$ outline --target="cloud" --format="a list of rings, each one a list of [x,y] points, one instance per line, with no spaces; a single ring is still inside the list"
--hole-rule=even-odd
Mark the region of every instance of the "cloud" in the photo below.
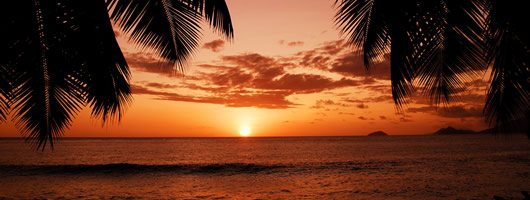
[[[346,115],[356,115],[354,113],[348,112],[340,112],[337,114]]]
[[[293,47],[297,46],[301,46],[305,44],[304,43],[303,41],[294,41],[288,42],[284,40],[280,40],[277,42],[281,45],[287,44],[287,46]]]
[[[160,59],[155,59],[152,55],[145,53],[126,53],[125,55],[127,62],[130,67],[143,72],[157,73],[158,74],[169,75],[174,72],[175,72],[175,68],[171,65],[161,61]]]
[[[358,119],[363,120],[367,120],[369,119],[363,116],[359,116]]]
[[[139,83],[135,85],[155,94],[156,98],[178,101],[213,103],[236,107],[244,106],[266,108],[288,108],[298,106],[293,101],[299,101],[292,95],[301,94],[312,94],[326,92],[327,100],[333,101],[334,105],[316,101],[312,108],[329,109],[330,106],[355,106],[361,109],[367,109],[369,103],[393,103],[389,81],[390,75],[389,62],[385,60],[372,66],[372,71],[366,72],[362,58],[358,53],[353,51],[342,39],[323,43],[315,48],[284,56],[267,56],[256,53],[249,53],[219,56],[217,61],[206,64],[201,64],[194,66],[198,69],[194,74],[186,76],[184,81],[170,84],[160,83]],[[139,71],[152,73],[167,74],[174,71],[174,67],[160,62],[149,54],[126,54],[127,60],[131,67]],[[454,101],[466,105],[460,109],[457,108],[451,111],[437,111],[436,115],[448,117],[465,116],[477,116],[476,109],[469,110],[473,105],[468,104],[479,98],[483,99],[484,95],[462,90]],[[337,90],[349,87],[369,91],[371,96],[363,98],[352,98],[358,91],[346,92]],[[223,47],[225,41],[219,39],[203,44],[203,48],[215,51]],[[466,83],[466,87],[482,87],[487,83],[481,80],[476,80]],[[278,43],[289,45],[291,43],[302,46],[303,41],[294,41],[288,42],[283,40]],[[169,92],[164,94],[155,92],[173,90],[186,91],[187,96],[180,93]],[[423,102],[412,96],[414,103],[429,106],[428,101]],[[418,108],[412,108],[411,112],[419,112]],[[434,113],[434,111],[424,111],[428,113]]]
[[[400,120],[400,122],[411,122],[414,121],[407,118],[403,117],[402,117],[398,120]]]
[[[291,47],[297,46],[301,46],[305,43],[302,41],[295,41],[287,43],[288,46],[293,46]]]
[[[380,102],[389,103],[393,103],[393,99],[391,95],[388,95],[386,94],[384,95],[369,97],[361,99],[353,98],[349,97],[345,97],[341,98],[342,101],[350,103],[358,103],[357,107],[358,106],[360,108],[368,108],[368,106],[363,104],[366,103],[382,103]]]
[[[407,112],[412,113],[428,113],[447,118],[466,118],[473,117],[478,118],[483,116],[482,112],[482,108],[478,106],[467,107],[460,105],[454,105],[456,106],[451,106],[443,108],[438,108],[435,106],[430,106],[416,107],[408,108]]]
[[[364,64],[362,57],[357,53],[350,52],[343,54],[331,64],[329,71],[339,73],[345,76],[360,77],[367,77],[384,80],[390,80],[390,64],[387,59],[379,63],[373,65],[367,70]]]
[[[200,103],[221,104],[230,107],[252,107],[272,109],[288,108],[297,105],[285,99],[288,93],[280,92],[249,93],[225,93],[225,95],[213,96],[195,96],[181,95],[177,93],[155,91],[143,86],[135,85],[131,85],[132,92],[137,95],[144,94],[156,96],[155,99],[160,100],[178,101]]]
[[[265,56],[255,53],[237,55],[221,56],[221,64],[203,64],[196,66],[201,69],[191,76],[187,76],[185,81],[175,84],[149,83],[141,82],[135,86],[136,94],[148,94],[157,96],[156,99],[191,102],[220,104],[233,107],[252,107],[280,109],[293,107],[299,105],[288,100],[288,96],[296,94],[311,94],[335,89],[363,85],[362,81],[344,77],[334,79],[324,75],[308,73],[294,73],[287,70],[292,65],[276,58]],[[161,73],[152,59],[142,55],[132,57],[134,65],[142,71]],[[203,96],[191,96],[167,92],[160,92],[160,90],[168,91],[172,89],[184,89],[196,91]],[[335,106],[343,105],[338,102]]]
[[[223,49],[225,42],[222,40],[214,40],[209,42],[208,42],[203,45],[202,48],[211,50],[211,51],[215,52],[219,52]]]
[[[260,55],[253,52],[253,54],[247,54],[231,56],[223,56],[222,59],[230,64],[235,65],[235,68],[212,74],[211,79],[215,80],[214,83],[218,85],[224,85],[239,86],[257,89],[268,90],[283,90],[298,94],[305,94],[321,92],[321,91],[353,86],[358,86],[362,83],[354,79],[342,78],[337,81],[322,75],[312,74],[295,74],[287,73],[285,69],[285,65],[273,58]]]
[[[378,63],[374,64],[367,70],[364,64],[363,58],[359,52],[355,52],[349,47],[347,43],[342,40],[336,40],[323,43],[320,47],[315,48],[311,50],[303,51],[296,54],[298,56],[299,65],[306,67],[311,67],[325,71],[337,73],[349,77],[369,78],[368,81],[373,79],[384,80],[390,80],[390,64],[387,58]]]
[[[385,116],[380,116],[378,117],[382,120],[386,120],[388,118]]]
[[[302,93],[307,94],[320,92],[326,90],[351,86],[355,86],[359,85],[359,82],[354,80],[344,78],[336,81],[326,77],[320,75],[308,74],[286,74],[275,80],[258,79],[254,84],[255,88],[263,89],[284,90],[292,91],[294,93]]]
[[[163,89],[172,88],[176,88],[179,86],[175,85],[169,84],[158,83],[150,82],[146,84],[146,86],[151,87]]]
[[[356,107],[361,109],[365,109],[369,107],[363,103],[359,103],[361,104],[357,104]]]
[[[334,106],[347,107],[347,105],[342,103],[336,102],[332,100],[328,99],[329,100],[317,100],[315,103],[315,105],[310,107],[310,108],[317,109],[322,109],[326,107],[327,106]]]

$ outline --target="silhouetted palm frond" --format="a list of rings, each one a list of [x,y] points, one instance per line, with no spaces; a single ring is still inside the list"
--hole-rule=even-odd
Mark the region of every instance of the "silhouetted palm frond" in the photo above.
[[[411,2],[406,3],[387,0],[374,1],[372,0],[345,0],[340,2],[336,1],[338,7],[338,11],[335,18],[337,25],[342,29],[342,33],[348,35],[348,42],[357,48],[362,49],[365,66],[369,70],[371,65],[382,60],[384,55],[390,53],[391,71],[392,91],[395,103],[400,106],[406,103],[406,97],[411,94],[412,88],[412,81],[414,77],[414,68],[411,62],[412,51],[414,51],[407,27],[412,26],[407,17],[408,10]]]
[[[186,4],[191,5],[191,8],[196,11],[201,13],[201,14],[206,20],[210,25],[213,28],[220,33],[226,36],[230,41],[233,37],[233,27],[230,15],[229,10],[224,0],[183,0]]]
[[[110,117],[116,117],[115,119],[119,120],[125,109],[132,99],[130,87],[128,81],[130,76],[128,66],[115,37],[107,10],[103,1],[99,3],[93,3],[84,6],[92,6],[91,10],[92,14],[83,17],[83,23],[88,28],[79,32],[79,37],[78,46],[82,46],[80,55],[84,56],[81,63],[79,63],[82,67],[82,72],[78,78],[82,82],[86,84],[84,88],[86,95],[86,101],[92,108],[92,116],[99,117],[105,122]]]
[[[225,1],[205,1],[196,8],[190,2],[182,0],[135,0],[131,1],[121,0],[96,0],[92,1],[62,0],[45,1],[28,0],[26,1],[1,1],[0,6],[0,23],[3,27],[0,31],[0,50],[3,54],[0,58],[0,121],[5,120],[10,111],[17,127],[35,147],[44,149],[47,143],[53,147],[54,141],[62,135],[82,106],[89,105],[92,109],[92,116],[100,118],[105,122],[111,119],[120,119],[125,109],[132,99],[129,83],[129,68],[116,40],[108,10],[112,8],[112,17],[126,32],[130,32],[132,40],[145,47],[154,48],[161,57],[172,63],[177,63],[180,67],[198,44],[199,30],[199,22],[204,14],[206,20],[229,38],[233,37],[231,21]]]
[[[464,80],[468,80],[477,72],[487,69],[488,64],[492,63],[492,78],[484,111],[488,121],[500,126],[505,122],[522,117],[529,112],[530,71],[528,66],[530,53],[528,21],[530,16],[522,2],[509,2],[498,0],[450,0],[428,1],[417,0],[405,1],[377,0],[335,0],[338,8],[335,20],[337,25],[342,29],[342,33],[347,35],[349,43],[362,50],[365,66],[369,69],[371,64],[380,60],[383,55],[390,53],[392,91],[395,103],[400,109],[413,90],[412,82],[419,77],[419,83],[434,104],[449,103],[452,97],[462,85]]]
[[[451,98],[458,90],[463,85],[463,81],[468,80],[478,71],[485,69],[483,33],[484,27],[484,19],[483,14],[485,11],[485,6],[478,1],[447,0],[443,2],[437,1],[422,4],[422,8],[425,18],[419,18],[416,24],[425,24],[417,26],[419,30],[415,41],[418,51],[415,59],[419,67],[418,74],[419,82],[423,87],[426,94],[431,97],[432,102],[436,105],[442,103],[446,104],[450,102]]]
[[[0,65],[0,122],[2,122],[6,120],[6,115],[8,114],[9,108],[10,103],[9,105],[10,94],[12,90],[10,89],[9,78],[9,71],[6,67],[5,65]],[[0,63],[5,63],[1,61],[0,61]]]
[[[489,63],[492,63],[491,85],[488,90],[486,105],[484,109],[488,122],[500,127],[510,120],[524,117],[529,112],[530,90],[530,71],[529,67],[530,59],[530,32],[528,25],[530,14],[524,1],[511,1],[507,3],[503,1],[495,0],[491,0],[489,6],[490,10],[487,21],[488,26],[487,33],[487,56]]]
[[[143,47],[149,47],[154,49],[158,55],[170,63],[175,64],[180,71],[189,56],[195,51],[199,44],[200,30],[200,23],[203,16],[217,30],[231,38],[233,35],[233,29],[228,9],[224,0],[148,0],[109,0],[109,8],[112,12],[111,17],[124,32],[131,34],[131,40]]]
[[[55,139],[62,134],[64,129],[70,125],[72,118],[83,104],[83,95],[82,86],[73,76],[79,72],[79,68],[72,66],[77,47],[70,43],[72,38],[70,35],[78,30],[76,19],[70,17],[71,9],[64,6],[67,1],[62,2],[40,1],[18,1],[9,3],[8,9],[4,10],[9,16],[6,23],[9,31],[3,38],[9,45],[12,54],[5,58],[5,65],[12,69],[10,81],[13,90],[10,99],[13,103],[14,117],[17,126],[28,139],[34,141],[37,148],[44,148],[47,142],[52,146]]]

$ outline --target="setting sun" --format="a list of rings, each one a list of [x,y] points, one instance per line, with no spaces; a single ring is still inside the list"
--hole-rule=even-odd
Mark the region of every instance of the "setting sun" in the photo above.
[[[239,131],[241,136],[244,136],[245,137],[250,135],[251,131],[249,127],[247,126],[244,126],[240,127]]]

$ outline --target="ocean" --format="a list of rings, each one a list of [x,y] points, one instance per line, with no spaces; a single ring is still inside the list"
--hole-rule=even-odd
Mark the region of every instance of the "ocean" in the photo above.
[[[21,139],[0,139],[0,199],[492,199],[494,195],[506,197],[522,198],[521,191],[530,191],[530,141],[523,135],[502,136],[482,135],[450,136],[426,136],[339,137],[203,138],[95,138],[63,139],[56,143],[54,151],[35,151]]]

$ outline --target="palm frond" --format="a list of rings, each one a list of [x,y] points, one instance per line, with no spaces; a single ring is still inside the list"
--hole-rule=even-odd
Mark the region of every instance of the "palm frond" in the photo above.
[[[215,30],[225,36],[230,40],[233,39],[233,27],[231,19],[229,10],[225,0],[181,0],[188,5],[191,5],[192,9],[196,11],[201,13],[201,14],[210,25]]]
[[[20,1],[9,6],[12,17],[8,26],[12,33],[7,36],[9,41],[25,41],[12,43],[14,56],[8,58],[8,65],[13,68],[13,91],[12,96],[15,124],[29,140],[33,142],[36,148],[44,148],[48,142],[52,148],[54,142],[71,123],[72,118],[83,104],[83,98],[79,84],[75,83],[68,75],[74,73],[74,68],[64,67],[69,65],[68,54],[68,36],[75,27],[70,27],[69,21],[74,20],[70,18],[68,9],[60,5],[65,2],[35,1]]]
[[[180,1],[160,0],[109,0],[109,7],[111,14],[111,19],[126,33],[130,34],[130,39],[142,47],[148,47],[154,49],[157,54],[166,61],[177,66],[179,70],[183,71],[183,66],[188,58],[198,46],[200,33],[200,22],[201,18],[200,14],[189,6]]]
[[[9,81],[10,77],[9,72],[5,64],[0,64],[0,123],[6,120],[6,117],[8,113],[10,105],[9,100],[10,102],[10,94],[12,90]],[[0,63],[4,63],[1,60]]]
[[[488,122],[498,127],[501,127],[511,120],[522,118],[529,112],[530,88],[530,71],[529,67],[530,59],[530,32],[527,27],[530,15],[525,8],[524,2],[515,1],[508,3],[495,0],[491,0],[490,9],[487,21],[488,25],[487,34],[487,56],[489,63],[492,63],[491,85],[488,90],[486,104],[484,111]]]
[[[7,52],[2,56],[0,58],[0,123],[5,121],[7,117],[11,103],[10,104],[12,90],[11,81],[12,83],[12,78],[10,66],[8,63],[9,62],[7,58],[13,57],[10,50],[11,45],[7,44],[0,44],[0,52]],[[2,33],[6,30],[0,30],[0,35],[8,35]],[[5,41],[5,39],[0,39],[1,43]],[[6,22],[2,24],[7,24]]]
[[[361,49],[366,69],[370,71],[370,66],[375,63],[380,62],[383,58],[383,56],[389,52],[390,38],[388,34],[388,22],[386,21],[389,5],[382,1],[364,0],[347,0],[339,2],[335,2],[338,8],[338,12],[335,16],[335,22],[341,29],[341,33],[348,36],[348,43],[352,45],[357,49]]]
[[[341,29],[342,34],[348,35],[348,42],[357,48],[362,49],[363,56],[366,69],[370,71],[370,66],[376,62],[380,62],[384,55],[390,53],[391,73],[392,91],[394,100],[399,109],[406,103],[406,97],[412,93],[413,89],[412,82],[415,75],[415,70],[411,56],[414,50],[408,30],[411,25],[407,17],[409,13],[414,13],[409,10],[410,5],[415,5],[413,1],[406,3],[387,0],[344,0],[339,3],[335,2],[338,8],[338,11],[335,17],[335,22]]]
[[[417,4],[415,1],[401,2],[391,1],[392,13],[387,20],[389,23],[389,33],[391,42],[390,47],[391,80],[393,98],[398,109],[402,109],[402,106],[407,105],[407,98],[414,92],[413,80],[415,79],[417,67],[414,61],[413,56],[416,51],[413,42],[410,31],[414,25],[410,19],[413,16],[417,9]]]
[[[424,18],[418,18],[417,34],[415,34],[415,42],[417,53],[414,60],[418,62],[419,69],[418,74],[425,93],[431,97],[431,101],[436,105],[441,103],[447,104],[462,85],[464,80],[469,80],[479,70],[484,70],[485,63],[484,58],[482,33],[484,29],[484,19],[482,18],[484,10],[483,6],[470,1],[447,0],[443,2],[439,1],[430,2],[422,5],[422,10]]]
[[[7,25],[10,31],[3,38],[9,46],[10,50],[8,56],[2,58],[0,64],[9,68],[12,73],[9,74],[11,87],[10,100],[13,104],[13,117],[17,127],[35,147],[44,149],[48,142],[52,148],[55,140],[59,138],[70,125],[73,118],[84,104],[88,103],[92,108],[92,116],[101,117],[104,121],[115,116],[119,119],[131,98],[130,90],[128,82],[129,74],[128,67],[115,38],[106,7],[105,1],[89,1],[61,0],[56,2],[46,1],[21,1],[8,6],[10,11]]]
[[[83,30],[76,33],[80,40],[76,44],[79,48],[81,58],[79,60],[80,71],[76,78],[79,81],[85,84],[83,88],[86,97],[86,101],[92,108],[92,115],[105,121],[112,119],[120,120],[123,113],[132,99],[129,83],[130,72],[125,59],[116,40],[104,1],[98,1],[96,2],[84,3],[84,8],[91,11],[91,15],[82,15],[78,16],[80,24],[83,24]]]
[[[0,31],[0,41],[0,52],[2,52],[2,56],[0,56],[0,123],[6,120],[12,103],[12,95],[14,78],[13,71],[13,64],[21,55],[19,54],[22,50],[18,44],[22,42],[16,35],[18,35],[8,28],[2,28]],[[6,27],[11,27],[19,21],[24,21],[24,19],[17,19],[17,16],[11,15],[12,7],[16,7],[19,8],[23,6],[16,2],[5,1],[0,3],[0,23]],[[27,5],[33,6],[30,4],[24,4]]]

